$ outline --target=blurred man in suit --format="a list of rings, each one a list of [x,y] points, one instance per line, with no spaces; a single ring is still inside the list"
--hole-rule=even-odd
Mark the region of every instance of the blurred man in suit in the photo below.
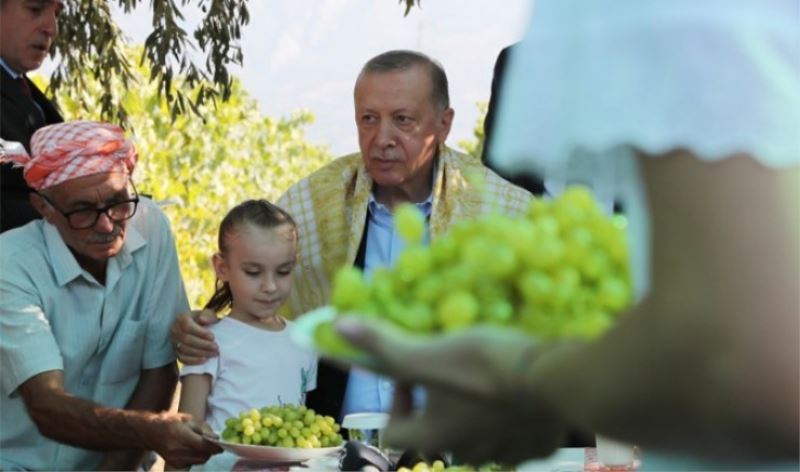
[[[36,130],[46,125],[64,121],[57,109],[24,74],[40,67],[58,33],[57,19],[63,8],[63,0],[0,0],[0,139],[20,143],[29,151],[30,138]],[[24,180],[21,169],[13,167],[9,164],[1,164],[0,169],[0,232],[23,225],[39,216],[28,201],[30,189]]]
[[[484,165],[496,172],[504,178],[538,196],[544,195],[545,191],[544,181],[540,176],[533,174],[513,174],[498,168],[493,162],[490,148],[493,135],[492,131],[502,84],[503,75],[507,65],[508,57],[513,44],[502,49],[497,58],[495,64],[491,87],[491,94],[484,123],[484,146],[482,152],[481,159]]]

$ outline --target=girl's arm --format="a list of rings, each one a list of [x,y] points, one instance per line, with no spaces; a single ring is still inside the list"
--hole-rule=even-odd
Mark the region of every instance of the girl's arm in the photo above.
[[[181,377],[179,412],[190,414],[197,423],[203,425],[204,434],[210,432],[208,427],[205,422],[207,406],[207,401],[211,388],[211,376],[207,374],[189,374]],[[166,470],[189,470],[177,468],[167,463]]]
[[[179,406],[179,412],[191,414],[197,422],[201,422],[205,421],[207,406],[207,401],[211,388],[211,376],[207,374],[190,374],[181,377],[181,394]]]

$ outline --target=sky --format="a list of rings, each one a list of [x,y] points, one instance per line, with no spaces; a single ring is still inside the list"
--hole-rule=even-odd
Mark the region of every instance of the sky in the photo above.
[[[489,100],[493,65],[499,50],[522,37],[531,6],[530,0],[422,0],[420,8],[414,8],[407,17],[403,17],[404,7],[396,0],[252,0],[248,3],[250,22],[242,32],[243,67],[233,67],[231,71],[242,80],[247,91],[257,99],[262,114],[276,117],[289,115],[299,109],[311,110],[316,121],[306,129],[306,136],[312,143],[327,145],[335,156],[357,151],[357,139],[352,103],[353,84],[362,65],[371,57],[391,49],[412,49],[421,51],[440,61],[446,70],[450,84],[451,103],[456,113],[448,144],[455,147],[460,140],[473,139],[473,129],[478,117],[477,102]],[[149,2],[144,1],[137,11],[127,15],[119,11],[113,16],[134,43],[142,43],[150,31]],[[197,20],[199,12],[188,10],[186,17],[188,30]]]

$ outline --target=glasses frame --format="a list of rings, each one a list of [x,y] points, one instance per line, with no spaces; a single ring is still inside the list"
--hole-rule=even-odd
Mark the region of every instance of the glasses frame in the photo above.
[[[134,216],[138,207],[140,200],[138,192],[133,181],[129,179],[128,181],[133,189],[135,197],[125,200],[118,201],[100,208],[92,209],[82,209],[66,212],[61,209],[51,200],[47,196],[40,192],[36,192],[42,198],[53,208],[65,217],[69,225],[72,229],[79,230],[88,229],[94,227],[99,219],[101,214],[105,214],[111,222],[118,223],[128,220]],[[72,221],[71,216],[77,213],[86,212],[90,210],[95,211],[95,217],[90,225],[86,225],[76,226]],[[130,204],[133,203],[133,209],[129,215],[121,219],[113,217],[109,212],[110,209],[122,204]]]

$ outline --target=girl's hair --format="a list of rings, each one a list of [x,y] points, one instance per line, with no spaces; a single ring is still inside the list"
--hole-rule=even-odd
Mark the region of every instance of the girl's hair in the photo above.
[[[288,224],[293,227],[295,239],[297,238],[297,227],[295,221],[286,211],[264,199],[248,200],[231,209],[221,222],[218,237],[218,245],[219,251],[223,256],[228,252],[227,236],[236,231],[244,224],[250,224],[263,229],[269,229]],[[219,312],[232,305],[232,294],[228,283],[215,279],[215,292],[207,303],[204,308]]]

